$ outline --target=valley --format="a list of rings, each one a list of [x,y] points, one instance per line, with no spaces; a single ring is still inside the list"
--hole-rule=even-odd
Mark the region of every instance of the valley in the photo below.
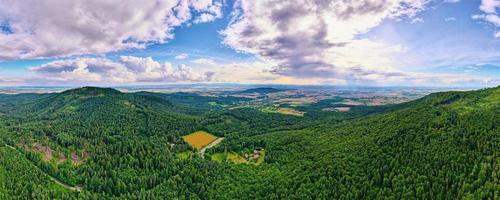
[[[129,0],[0,0],[0,200],[414,200],[500,200],[500,0]]]
[[[0,198],[7,199],[32,196],[54,199],[283,199],[375,199],[380,196],[395,199],[440,199],[449,196],[477,199],[494,199],[498,197],[500,128],[497,120],[500,116],[500,87],[464,92],[413,93],[375,92],[368,90],[357,92],[263,88],[234,90],[162,93],[148,91],[124,92],[109,88],[83,87],[50,94],[0,94],[0,150]]]

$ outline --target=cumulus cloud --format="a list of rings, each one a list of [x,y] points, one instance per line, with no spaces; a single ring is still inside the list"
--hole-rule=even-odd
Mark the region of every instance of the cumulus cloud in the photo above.
[[[364,58],[373,55],[387,56],[387,52],[398,48],[382,42],[361,39],[356,36],[367,32],[387,18],[397,18],[405,16],[412,18],[425,7],[427,0],[346,0],[342,1],[308,0],[291,0],[287,1],[267,0],[258,1],[238,0],[235,5],[234,18],[230,24],[222,33],[225,44],[237,50],[254,54],[265,60],[270,60],[277,63],[274,73],[290,76],[301,77],[331,77],[339,74],[343,67],[383,67],[385,66],[375,66],[381,62],[371,59],[378,63],[367,63]],[[384,47],[384,49],[371,49],[366,46],[354,46],[354,44]],[[354,48],[359,48],[363,51],[353,51]],[[383,61],[387,57],[381,57]]]
[[[70,1],[60,0],[0,0],[0,23],[5,31],[0,31],[0,60],[14,59],[56,57],[74,55],[104,53],[132,48],[143,48],[151,43],[163,43],[175,37],[172,32],[174,28],[192,20],[200,23],[209,21],[222,16],[221,8],[223,5],[222,0],[150,0],[146,1],[126,0],[74,0]]]
[[[203,12],[201,15],[194,20],[194,23],[202,23],[214,21],[215,19],[223,17],[222,16],[222,2],[212,2],[212,0],[192,0],[192,5],[195,9]]]
[[[307,84],[312,85],[323,84],[346,85],[374,85],[385,86],[396,85],[419,86],[433,86],[437,85],[448,86],[496,86],[500,81],[498,78],[484,77],[477,77],[471,74],[449,74],[441,73],[437,74],[425,73],[405,72],[400,70],[388,68],[371,68],[362,67],[336,68],[335,75],[329,76],[316,76],[300,77],[280,74],[274,72],[272,67],[277,63],[266,61],[223,63],[219,63],[214,61],[214,66],[210,68],[214,73],[213,81],[219,82],[242,83],[259,83],[282,84]],[[201,66],[208,66],[203,64],[198,64]],[[330,70],[324,73],[331,73]]]
[[[480,10],[481,10],[487,13],[496,13],[496,9],[500,8],[500,1],[498,0],[481,0]]]
[[[421,23],[422,23],[425,21],[421,18],[413,18],[410,22],[410,24]]]
[[[481,15],[473,15],[472,18],[476,20],[483,20],[489,23],[498,27],[500,27],[500,17],[498,15],[490,14],[483,14]]]
[[[154,60],[150,57],[144,57],[122,56],[117,62],[106,58],[82,58],[61,60],[55,61],[29,69],[36,74],[37,79],[60,82],[66,82],[68,81],[82,83],[136,83],[159,82],[203,82],[210,81],[215,74],[212,72],[206,72],[202,74],[196,73],[189,67],[185,65],[180,65],[176,67],[169,63],[160,63]]]
[[[496,27],[500,27],[500,16],[497,11],[500,7],[500,0],[481,0],[481,4],[479,8],[485,14],[477,15],[473,15],[472,18],[478,20],[482,20],[491,24],[495,26]]]
[[[500,38],[500,32],[496,32],[494,35],[495,38]]]

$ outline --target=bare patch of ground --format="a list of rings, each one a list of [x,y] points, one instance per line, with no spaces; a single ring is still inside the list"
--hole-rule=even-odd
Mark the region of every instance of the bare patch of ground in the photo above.
[[[331,107],[329,108],[325,108],[321,110],[323,111],[338,112],[346,112],[350,111],[351,107]]]
[[[278,112],[282,114],[288,115],[301,116],[301,117],[304,116],[305,113],[300,111],[295,110],[290,108],[278,108],[277,111]]]
[[[44,162],[45,161],[49,161],[52,160],[53,156],[53,150],[48,146],[42,145],[44,144],[35,143],[33,146],[35,151],[42,153]]]
[[[209,144],[201,149],[200,152],[200,154],[203,158],[206,150],[215,146],[224,140],[224,137],[220,137],[218,138],[217,139],[213,141]]]
[[[62,152],[57,152],[53,150],[48,146],[38,143],[34,143],[30,149],[33,151],[37,152],[42,154],[42,157],[44,161],[48,162],[54,159],[56,159],[57,164],[59,164],[63,163],[69,159],[73,165],[80,165],[84,163],[90,156],[88,152],[84,151],[82,153],[78,153],[75,151],[71,152],[69,156],[66,154]]]
[[[82,155],[77,155],[77,153],[76,152],[72,152],[71,155],[71,160],[74,165],[80,165],[84,163],[89,157],[90,156],[88,152],[84,151],[84,152],[80,154]]]
[[[60,164],[66,161],[67,159],[66,155],[63,153],[59,153],[58,165],[59,164]]]

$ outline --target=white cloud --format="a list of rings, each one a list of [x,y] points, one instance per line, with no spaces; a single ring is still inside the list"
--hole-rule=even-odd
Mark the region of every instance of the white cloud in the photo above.
[[[181,53],[183,54],[180,54],[174,57],[176,59],[181,60],[186,59],[190,56],[189,55],[185,53]]]
[[[494,35],[495,38],[500,38],[500,30],[498,33],[497,31]]]
[[[442,2],[447,3],[457,3],[461,1],[459,0],[445,0]]]
[[[485,15],[472,15],[471,18],[475,20],[484,19]]]
[[[194,23],[200,23],[211,22],[218,18],[222,18],[222,2],[212,2],[212,0],[191,0],[191,3],[194,8],[194,9],[199,10],[204,12],[198,16],[194,21]]]
[[[496,15],[489,14],[491,15],[486,15],[486,18],[485,16],[484,20],[493,24],[498,27],[500,27],[500,16]]]
[[[500,27],[500,16],[497,11],[500,7],[500,0],[482,0],[479,9],[484,12],[484,14],[478,15],[473,15],[472,18],[476,20],[482,20],[491,24],[495,26],[496,27]],[[496,33],[495,36],[496,38]]]
[[[421,18],[413,18],[410,22],[410,24],[421,23],[422,23],[425,21]]]
[[[474,15],[473,14],[472,19],[479,20],[483,20],[490,23],[495,26],[500,27],[500,16],[492,14],[483,15],[485,14],[481,15]]]
[[[61,82],[94,83],[134,83],[157,82],[202,82],[209,81],[214,74],[208,71],[202,74],[194,72],[192,69],[184,65],[180,65],[176,67],[169,63],[162,64],[154,60],[150,57],[143,57],[123,56],[117,61],[115,61],[104,58],[84,58],[61,60],[55,61],[29,69],[36,74],[36,79],[43,80]]]
[[[481,0],[480,10],[484,11],[486,13],[497,14],[496,9],[500,8],[500,1],[498,0]]]
[[[223,36],[225,44],[237,50],[254,54],[264,60],[268,60],[277,64],[272,73],[288,76],[304,78],[308,77],[339,78],[339,72],[349,67],[375,68],[374,67],[386,68],[388,66],[379,66],[381,60],[389,59],[395,55],[387,55],[389,51],[402,50],[398,45],[394,46],[378,41],[360,39],[357,36],[366,32],[378,25],[385,19],[391,18],[408,17],[413,18],[417,13],[425,8],[427,0],[367,0],[323,1],[296,0],[282,1],[264,0],[260,1],[238,0],[235,5],[234,18],[228,27],[221,32]],[[364,59],[373,55],[382,55],[390,57],[379,57],[379,59]],[[374,49],[369,47],[375,45],[384,48]],[[357,47],[362,51],[353,51]],[[354,44],[368,46],[355,46]],[[370,64],[367,60],[374,61]]]
[[[198,17],[194,22],[195,23],[202,23],[214,21],[217,17],[216,15],[205,13],[204,13]]]
[[[70,1],[60,0],[0,0],[0,22],[4,22],[8,26],[12,33],[0,32],[0,60],[13,59],[33,58],[56,57],[74,55],[104,53],[132,48],[143,48],[150,43],[161,43],[166,42],[174,37],[172,30],[193,18],[198,22],[211,21],[205,15],[211,15],[217,18],[222,16],[221,9],[222,5],[221,0],[150,0],[146,1],[124,0],[74,0]]]
[[[454,21],[457,19],[454,17],[448,17],[443,20],[446,22]]]
[[[32,68],[33,76],[15,77],[0,77],[0,85],[16,85],[31,84],[78,85],[99,84],[103,85],[132,84],[213,82],[222,82],[251,84],[252,83],[286,84],[304,84],[371,85],[388,86],[392,85],[425,86],[494,86],[500,84],[500,79],[493,77],[476,77],[470,74],[437,74],[404,72],[390,68],[383,69],[375,68],[370,69],[358,67],[337,68],[336,73],[340,76],[324,77],[298,77],[273,73],[273,67],[276,63],[266,61],[219,63],[212,61],[213,66],[206,66],[206,70],[196,72],[186,65],[173,66],[169,63],[160,63],[148,57],[123,56],[117,61],[101,58],[89,58],[69,59],[56,61]],[[366,59],[374,59],[375,57]]]
[[[375,85],[384,86],[397,85],[420,86],[434,86],[438,85],[443,86],[494,86],[500,81],[498,78],[484,77],[476,77],[471,75],[451,74],[438,74],[424,73],[404,72],[397,69],[376,67],[372,68],[349,66],[351,67],[337,67],[335,72],[338,76],[325,77],[309,76],[305,77],[286,75],[275,73],[273,67],[276,63],[265,61],[230,63],[219,63],[215,62],[209,69],[215,73],[213,81],[219,82],[242,83],[261,83],[284,84],[308,84],[312,85],[323,84],[348,85]],[[358,43],[351,46],[349,51],[359,52],[358,46],[365,46]],[[376,60],[377,57],[384,57],[379,55],[375,55],[371,57],[364,57],[368,60]],[[379,44],[370,44],[368,49],[377,49]],[[342,60],[343,64],[349,65],[350,59]],[[367,39],[362,42],[369,42]]]

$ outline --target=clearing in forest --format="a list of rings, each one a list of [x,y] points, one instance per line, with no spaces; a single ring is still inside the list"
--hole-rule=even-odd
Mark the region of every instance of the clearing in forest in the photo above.
[[[289,115],[300,116],[300,117],[304,116],[304,112],[298,111],[294,109],[290,108],[279,108],[278,107],[277,112],[282,114]]]
[[[195,132],[190,134],[182,137],[184,140],[186,142],[196,149],[199,150],[208,145],[217,139],[217,137],[211,134],[204,131],[197,131]]]
[[[214,161],[221,162],[219,163],[227,162],[235,164],[248,164],[259,165],[263,163],[264,161],[265,155],[265,151],[263,150],[259,150],[261,151],[254,151],[253,153],[247,154],[241,154],[234,152],[215,153],[211,155],[211,159]]]
[[[286,115],[290,115],[302,117],[304,116],[305,112],[303,112],[296,110],[292,108],[285,108],[268,107],[261,109],[262,112],[273,113],[278,113]]]

